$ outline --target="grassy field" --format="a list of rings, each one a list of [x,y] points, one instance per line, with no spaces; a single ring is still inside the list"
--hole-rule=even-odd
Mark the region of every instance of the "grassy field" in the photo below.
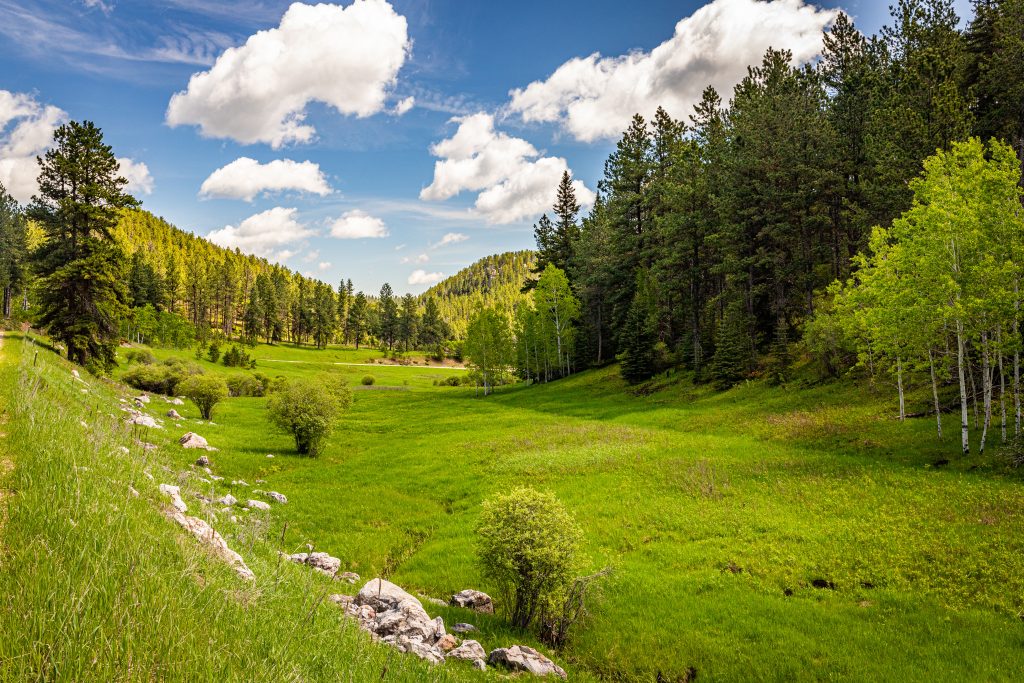
[[[997,458],[956,460],[956,443],[936,441],[932,420],[895,421],[887,400],[849,382],[774,389],[756,383],[718,394],[676,377],[662,379],[636,397],[610,367],[549,385],[506,389],[483,400],[470,388],[434,387],[433,382],[460,370],[362,365],[380,352],[258,346],[258,371],[271,376],[337,374],[354,386],[355,402],[320,459],[297,457],[291,439],[268,426],[263,398],[230,399],[215,410],[214,424],[201,422],[193,406],[184,405],[182,426],[153,431],[145,438],[169,445],[157,454],[178,472],[196,457],[172,445],[184,431],[197,431],[221,451],[210,455],[222,485],[239,478],[288,495],[289,505],[276,507],[252,546],[256,575],[276,572],[272,551],[315,544],[367,579],[380,574],[415,592],[440,598],[467,587],[487,589],[474,565],[473,530],[482,499],[520,484],[554,492],[580,520],[593,568],[613,566],[602,600],[566,649],[554,656],[576,680],[682,681],[696,672],[699,680],[1014,680],[1024,668],[1024,490],[1019,477]],[[197,590],[183,567],[192,566],[172,531],[158,537],[161,575],[179,591]],[[508,630],[501,620],[428,605],[430,613],[477,623],[487,648],[534,640]],[[53,471],[19,458],[15,481],[38,477],[37,466],[60,488],[50,516],[63,519],[77,474],[70,470]],[[387,654],[363,649],[347,677],[358,680]],[[229,608],[247,616],[280,604],[272,593]],[[331,612],[314,629],[320,639],[341,630]],[[260,646],[278,653],[280,631],[267,631]],[[98,449],[86,449],[65,456],[90,465]],[[303,679],[326,678],[337,669],[301,669]],[[278,588],[298,603],[314,588]],[[306,608],[296,603],[290,624],[301,631]],[[77,417],[64,417],[60,429],[74,431]],[[371,388],[357,384],[368,373],[377,380]],[[48,371],[66,377],[67,369],[55,364]],[[14,529],[19,501],[12,510],[9,537]],[[13,370],[7,366],[4,385],[10,388]],[[166,523],[157,515],[147,533]],[[222,599],[230,577],[214,592]],[[209,371],[230,372],[203,361]],[[18,448],[40,451],[24,440]],[[252,663],[239,654],[238,667]]]

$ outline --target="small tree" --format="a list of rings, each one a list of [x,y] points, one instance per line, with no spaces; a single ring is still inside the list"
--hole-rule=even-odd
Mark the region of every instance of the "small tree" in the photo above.
[[[506,606],[511,605],[510,620],[515,627],[526,628],[550,603],[564,600],[565,589],[571,585],[577,565],[582,534],[574,519],[553,495],[528,488],[520,488],[485,502],[477,528],[478,539],[477,548],[479,562],[484,576],[495,584]]]
[[[195,375],[181,382],[177,387],[178,392],[192,401],[199,410],[202,418],[208,420],[212,418],[214,406],[228,396],[228,388],[224,379],[216,375]]]
[[[268,406],[270,420],[277,426],[293,435],[298,453],[315,457],[320,454],[339,414],[350,407],[352,399],[351,391],[345,385],[332,387],[306,379],[285,381],[269,399]]]

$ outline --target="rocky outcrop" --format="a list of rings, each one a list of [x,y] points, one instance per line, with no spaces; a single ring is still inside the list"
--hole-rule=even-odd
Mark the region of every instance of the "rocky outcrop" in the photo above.
[[[470,661],[483,660],[487,659],[487,654],[483,647],[476,640],[467,640],[447,654],[448,657]]]
[[[171,504],[178,512],[183,513],[187,512],[187,506],[180,496],[180,488],[177,486],[165,484],[161,484],[159,487],[160,492],[171,498]]]
[[[183,448],[190,449],[204,449],[210,451],[214,451],[218,449],[209,446],[207,440],[194,432],[188,432],[179,439],[179,443]]]
[[[489,654],[487,663],[496,666],[500,666],[516,671],[523,671],[539,676],[556,675],[564,679],[567,677],[566,672],[548,658],[532,648],[524,645],[515,645],[509,648],[499,648],[494,650]]]
[[[205,521],[195,517],[186,516],[181,512],[176,511],[169,516],[181,526],[191,533],[204,545],[210,548],[217,557],[231,565],[239,576],[246,580],[254,580],[254,573],[248,568],[243,559],[238,553],[230,549],[225,540]]]
[[[332,556],[325,552],[312,552],[310,553],[298,553],[285,556],[291,561],[300,564],[307,565],[328,576],[334,577],[340,568],[341,562],[339,558]]]
[[[466,589],[452,596],[450,603],[453,606],[461,607],[471,609],[478,612],[492,614],[494,611],[493,603],[491,597],[481,591],[470,589]]]
[[[352,605],[359,608],[370,608],[373,612],[373,619],[360,618],[360,625],[377,639],[393,646],[403,652],[411,653],[434,664],[440,664],[444,659],[444,654],[437,642],[444,637],[443,633],[439,634],[437,621],[431,619],[417,599],[393,583],[378,578],[370,581],[360,590]]]

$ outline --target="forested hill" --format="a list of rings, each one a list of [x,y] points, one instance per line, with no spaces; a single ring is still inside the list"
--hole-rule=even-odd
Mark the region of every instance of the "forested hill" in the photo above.
[[[511,318],[517,304],[529,298],[520,291],[536,264],[536,252],[525,250],[488,256],[481,259],[427,290],[420,298],[422,302],[431,297],[436,298],[442,317],[450,324],[454,338],[463,338],[472,314],[481,307],[496,307],[502,310]]]

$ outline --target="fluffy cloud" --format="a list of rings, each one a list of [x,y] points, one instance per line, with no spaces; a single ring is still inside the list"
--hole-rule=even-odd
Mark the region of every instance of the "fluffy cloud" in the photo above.
[[[55,106],[41,104],[31,95],[0,90],[0,182],[12,196],[20,202],[27,202],[38,189],[37,182],[38,170],[36,156],[43,154],[52,142],[54,130],[67,120],[67,113]]]
[[[321,271],[325,271],[329,269],[333,267],[331,262],[320,262],[318,265],[318,269]]]
[[[199,196],[206,197],[241,199],[251,202],[259,193],[291,190],[305,192],[322,196],[330,194],[332,190],[318,164],[309,161],[299,162],[287,159],[277,160],[264,164],[247,157],[242,157],[214,171],[202,184]]]
[[[443,272],[435,272],[429,273],[422,269],[417,269],[411,273],[407,281],[409,285],[420,285],[433,284],[442,280],[445,277]]]
[[[117,160],[120,166],[120,174],[129,181],[125,189],[130,193],[152,194],[154,187],[154,182],[147,165],[143,162],[137,162],[129,158],[118,158]]]
[[[549,209],[554,201],[557,184],[568,166],[564,158],[542,156],[529,142],[494,130],[494,115],[481,112],[470,116],[452,118],[460,125],[454,135],[432,146],[431,151],[436,157],[433,182],[421,191],[420,198],[426,200],[445,200],[465,190],[479,192],[474,209],[491,224],[507,224],[537,215]],[[594,201],[594,193],[578,180],[573,182],[579,204],[588,205]]]
[[[389,232],[385,223],[379,218],[370,215],[360,210],[351,210],[334,220],[330,227],[330,236],[341,239],[383,238],[388,236]]]
[[[824,10],[800,0],[715,0],[677,23],[673,37],[648,52],[636,51],[623,56],[603,57],[597,53],[565,62],[547,78],[511,92],[510,109],[529,122],[560,122],[577,140],[588,141],[619,136],[637,111],[649,118],[660,104],[675,118],[686,118],[709,83],[727,98],[732,87],[745,76],[748,65],[758,63],[769,46],[790,48],[797,63],[806,62],[821,54],[822,32],[836,17],[839,10]]]
[[[229,138],[245,144],[264,142],[276,148],[290,142],[309,142],[316,130],[304,122],[306,106],[314,100],[328,104],[344,115],[369,116],[385,109],[388,94],[410,49],[406,20],[384,0],[357,0],[346,8],[329,4],[307,5],[295,2],[285,13],[278,28],[261,31],[251,36],[243,46],[226,49],[209,70],[192,75],[187,88],[171,97],[166,116],[169,126],[197,124],[203,136]]]
[[[403,264],[407,264],[412,263],[421,264],[429,262],[430,257],[427,253],[422,253],[414,256],[401,257],[403,258],[399,261]]]
[[[402,116],[414,107],[415,99],[412,95],[397,102],[392,111],[397,116]]]
[[[243,251],[258,256],[283,260],[295,255],[293,250],[281,249],[286,245],[292,245],[316,234],[296,219],[297,209],[291,208],[276,207],[249,217],[236,226],[226,226],[207,235],[209,240],[219,245],[233,249],[237,247]]]

